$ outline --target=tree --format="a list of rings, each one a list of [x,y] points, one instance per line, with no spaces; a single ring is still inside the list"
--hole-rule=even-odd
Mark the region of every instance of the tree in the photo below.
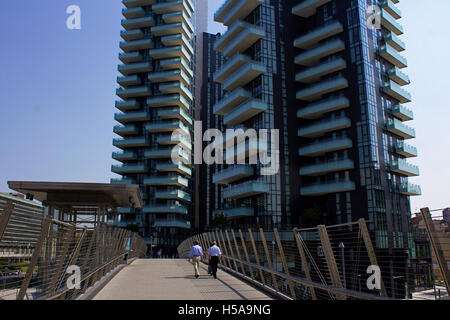
[[[314,227],[320,224],[322,216],[321,215],[321,211],[320,207],[316,204],[313,205],[313,206],[309,208],[304,210],[302,216],[303,225],[306,227]]]
[[[226,227],[227,221],[226,216],[222,213],[216,213],[211,221],[212,226],[216,227],[220,229],[225,229]]]

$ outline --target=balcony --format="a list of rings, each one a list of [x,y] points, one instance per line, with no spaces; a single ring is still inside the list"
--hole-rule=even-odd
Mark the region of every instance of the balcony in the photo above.
[[[118,174],[140,173],[146,173],[148,169],[146,165],[142,163],[140,164],[136,164],[130,165],[132,164],[122,165],[112,165],[111,167],[111,171]]]
[[[194,50],[189,41],[184,35],[180,33],[181,34],[177,34],[161,37],[161,42],[166,46],[178,46],[176,45],[182,46],[186,50],[188,54],[192,55],[194,54]],[[182,54],[186,55],[185,53]]]
[[[297,5],[292,8],[292,14],[305,18],[310,17],[316,13],[317,8],[321,6],[330,2],[332,0],[304,0],[299,4]]]
[[[166,107],[177,106],[186,110],[189,110],[189,106],[190,106],[189,102],[182,96],[178,94],[174,94],[172,95],[164,95],[151,97],[147,99],[147,104],[151,107]]]
[[[183,187],[187,187],[188,185],[188,179],[181,177],[183,176],[175,175],[170,175],[166,176],[155,176],[149,177],[144,179],[144,185],[155,186],[170,186]]]
[[[162,18],[164,22],[169,24],[172,23],[184,23],[191,33],[194,33],[194,27],[191,22],[189,17],[187,16],[185,12],[181,11],[177,11],[179,12],[175,12],[167,13],[162,15]]]
[[[121,136],[124,136],[138,133],[138,129],[136,125],[132,124],[131,124],[124,126],[118,125],[114,126],[113,131],[115,133]]]
[[[182,11],[189,17],[191,17],[194,11],[194,7],[191,2],[192,1],[187,0],[184,0],[180,1],[173,1],[157,3],[153,5],[152,6],[152,11],[156,13],[157,14],[163,14],[175,12]]]
[[[315,119],[323,117],[324,114],[330,112],[343,109],[349,107],[350,105],[349,99],[344,96],[335,96],[337,97],[332,97],[310,104],[306,105],[305,107],[298,110],[297,115],[298,118],[307,119]]]
[[[319,62],[323,58],[328,56],[345,50],[345,45],[342,40],[336,39],[338,40],[332,40],[319,45],[300,54],[296,56],[294,62],[299,65],[306,66],[310,66],[315,64]]]
[[[140,78],[136,75],[132,75],[134,76],[129,76],[117,77],[117,83],[121,85],[122,86],[139,85],[141,82]]]
[[[136,184],[136,181],[134,179],[130,178],[111,178],[110,181],[111,184]]]
[[[169,205],[148,205],[143,207],[142,211],[145,213],[170,213],[184,215],[188,213],[187,207],[180,205],[173,205],[167,204]]]
[[[144,111],[138,111],[134,112],[120,113],[115,113],[114,117],[116,121],[117,121],[123,124],[130,122],[145,121],[146,121],[150,120],[150,115],[148,112]]]
[[[148,76],[148,78],[152,83],[156,83],[174,81],[181,81],[187,87],[190,83],[188,76],[181,70],[177,69],[175,70],[166,71],[150,73]]]
[[[236,165],[214,173],[213,176],[213,183],[218,184],[228,184],[242,179],[253,175],[254,171],[252,167],[247,165]]]
[[[224,19],[225,16],[229,13],[239,0],[225,0],[219,8],[214,14],[214,21],[220,22],[223,23]]]
[[[124,63],[127,64],[137,62],[141,62],[143,59],[142,55],[138,52],[131,52],[129,53],[120,53],[119,56],[119,60]]]
[[[234,6],[230,9],[224,17],[223,20],[223,24],[227,26],[228,26],[232,25],[235,21],[240,20],[245,18],[255,9],[265,1],[261,0],[241,0],[236,2]]]
[[[124,29],[127,30],[142,28],[150,27],[155,25],[154,17],[150,16],[146,16],[148,17],[144,17],[132,19],[122,19],[121,23]]]
[[[148,96],[152,93],[150,88],[146,86],[138,86],[140,87],[124,88],[120,88],[116,89],[116,95],[123,99],[126,99],[132,97],[137,97]]]
[[[157,112],[158,117],[162,118],[163,119],[177,119],[182,121],[187,125],[192,125],[192,118],[182,109],[178,107],[174,107],[170,108],[166,108],[160,109]]]
[[[406,160],[402,159],[399,159],[396,161],[391,162],[390,167],[391,171],[395,172],[402,175],[410,177],[413,176],[419,176],[420,172],[419,171],[419,167],[415,165],[409,164]]]
[[[307,196],[319,196],[328,194],[333,193],[350,192],[355,190],[355,183],[352,181],[334,181],[336,182],[319,183],[307,186],[300,187],[300,195]]]
[[[180,81],[176,81],[172,82],[169,82],[163,83],[159,85],[159,89],[162,93],[167,94],[181,94],[187,99],[191,102],[193,101],[193,96],[192,94],[187,87],[183,85]]]
[[[170,120],[166,121],[154,121],[146,125],[145,128],[148,132],[156,133],[167,132],[171,132],[179,129],[183,130],[188,133],[189,132],[189,128],[184,125],[181,121],[177,120]]]
[[[216,210],[215,213],[221,213],[228,219],[232,219],[249,217],[253,217],[254,215],[254,209],[250,207],[236,207],[238,208],[222,209]]]
[[[300,167],[299,174],[305,176],[315,176],[327,174],[333,172],[349,170],[354,168],[354,161],[347,159],[341,160],[334,160],[326,162],[318,163]]]
[[[151,33],[156,36],[166,36],[170,35],[183,34],[187,39],[191,39],[191,33],[184,23],[173,23],[171,24],[167,24],[156,26],[151,28]]]
[[[137,156],[138,155],[134,152],[130,151],[123,151],[119,152],[113,152],[112,154],[112,158],[118,161],[136,160]]]
[[[223,197],[226,199],[236,199],[249,197],[257,195],[269,193],[269,186],[264,183],[256,181],[251,181],[236,185],[231,186],[223,190]]]
[[[222,83],[229,77],[243,66],[248,63],[256,63],[256,61],[252,60],[249,56],[242,54],[236,54],[233,58],[229,59],[226,63],[222,65],[221,69],[215,72],[213,78],[214,82],[217,82]]]
[[[385,0],[380,3],[380,7],[387,11],[390,15],[396,19],[400,19],[402,16],[400,9],[398,9],[392,1],[389,0]]]
[[[124,52],[128,52],[142,50],[149,49],[154,47],[153,41],[150,39],[140,39],[142,40],[137,40],[122,42],[120,42],[120,47]]]
[[[306,83],[312,83],[318,81],[322,77],[335,72],[345,69],[347,66],[345,59],[340,58],[324,62],[314,66],[308,68],[296,74],[295,80],[299,82]]]
[[[154,223],[154,227],[159,227],[176,228],[191,229],[191,225],[189,221],[176,220],[162,219],[156,219]]]
[[[128,8],[132,8],[140,6],[148,6],[153,4],[156,3],[156,0],[122,0],[122,3]]]
[[[321,136],[329,132],[340,130],[351,127],[351,120],[344,116],[342,117],[334,118],[330,118],[315,122],[311,125],[299,128],[298,131],[298,136],[312,138]]]
[[[141,39],[144,37],[144,33],[139,29],[135,29],[127,31],[122,31],[120,32],[120,36],[126,41],[130,41],[134,40]]]
[[[384,38],[385,42],[396,50],[400,52],[405,50],[406,49],[406,45],[405,44],[398,36],[391,32],[390,32],[384,36]]]
[[[186,137],[180,134],[176,134],[172,136],[172,134],[168,134],[170,135],[161,135],[157,137],[157,143],[161,145],[180,145],[180,144],[185,148],[189,150],[193,149],[192,148],[192,142]]]
[[[148,72],[152,71],[152,66],[150,62],[144,62],[140,63],[136,63],[125,65],[120,65],[118,66],[118,70],[121,74],[126,76],[130,74],[132,74]]]
[[[182,201],[191,201],[191,196],[187,192],[180,190],[177,189],[173,190],[155,191],[155,199],[175,200]]]
[[[391,114],[402,121],[409,121],[414,119],[414,115],[412,111],[401,104],[395,104],[391,107],[390,112]]]
[[[167,70],[172,69],[180,69],[184,71],[187,75],[192,78],[193,76],[193,72],[188,65],[185,60],[180,57],[176,58],[175,58],[160,60],[160,65],[163,69]]]
[[[401,69],[407,67],[407,59],[405,58],[400,54],[393,48],[388,44],[386,44],[380,48],[378,52],[380,56],[391,63],[395,66]]]
[[[316,45],[321,41],[328,38],[343,32],[344,28],[340,22],[335,21],[329,24],[320,27],[308,33],[301,36],[294,41],[294,46],[298,48],[305,49],[310,48]]]
[[[145,16],[145,10],[141,7],[133,7],[135,8],[130,8],[122,9],[122,14],[125,18],[129,19],[142,17]]]
[[[399,192],[402,194],[409,196],[418,196],[422,194],[421,189],[422,188],[418,185],[413,184],[409,183],[407,183],[399,185]]]
[[[243,67],[236,72],[223,83],[223,88],[228,91],[230,91],[242,86],[250,82],[259,76],[267,72],[267,68],[263,65],[258,63],[248,63]]]
[[[154,148],[152,149],[147,151],[146,150],[144,154],[145,158],[150,159],[162,159],[171,158],[173,148]]]
[[[319,99],[324,95],[330,93],[347,88],[348,86],[348,81],[344,77],[340,76],[333,78],[324,80],[308,87],[304,89],[297,91],[296,97],[298,100],[309,101],[313,101]]]
[[[249,163],[254,164],[252,160],[256,160],[257,156],[267,151],[267,145],[259,145],[257,138],[253,141],[250,139],[243,140],[246,137],[241,137],[242,139],[236,144],[229,148],[227,148],[227,140],[234,139],[234,137],[241,135],[238,134],[229,136],[227,136],[222,140],[225,145],[225,163],[237,163],[241,160],[243,161],[249,157]],[[220,148],[221,146],[219,145],[215,148]]]
[[[418,156],[418,153],[417,148],[403,142],[397,142],[395,146],[395,152],[398,154],[407,158],[416,157]]]
[[[410,80],[408,76],[404,73],[400,71],[397,67],[395,67],[393,68],[387,72],[388,77],[395,82],[400,85],[403,86],[410,84]]]
[[[247,91],[242,88],[239,88],[229,93],[222,97],[222,98],[219,102],[215,104],[213,108],[214,114],[219,115],[225,115],[231,110],[244,102],[252,97],[252,94],[248,91]]]
[[[113,144],[114,146],[122,149],[122,148],[141,147],[145,147],[150,145],[149,141],[147,138],[143,137],[136,137],[132,138],[127,138],[115,139],[113,140]]]
[[[299,156],[312,157],[322,156],[329,152],[333,152],[347,149],[352,148],[353,144],[351,139],[347,138],[336,138],[334,139],[329,139],[316,142],[303,146],[299,147]]]
[[[124,112],[130,110],[139,109],[140,107],[139,103],[134,99],[130,99],[132,100],[122,101],[116,101],[115,103],[115,107],[120,110]]]
[[[157,163],[156,166],[157,171],[162,172],[175,172],[184,175],[192,176],[192,170],[188,167],[182,163],[176,164],[170,161],[167,163]]]
[[[176,46],[162,47],[164,48],[151,49],[149,52],[150,56],[154,59],[159,60],[157,59],[162,59],[174,57],[179,57],[184,59],[185,61],[190,62],[191,58],[191,56],[189,53],[183,46],[179,45],[174,45]]]
[[[404,124],[400,121],[396,119],[388,119],[386,126],[386,130],[401,137],[405,139],[410,139],[415,138],[415,130],[412,128]]]
[[[389,14],[389,12],[385,10],[387,9],[382,9],[381,12],[381,25],[390,31],[396,34],[396,35],[400,35],[403,34],[403,27],[397,22],[393,16]]]
[[[268,106],[265,102],[255,99],[250,99],[224,116],[223,121],[225,125],[235,125],[243,122],[267,110]]]
[[[231,57],[236,51],[243,52],[259,39],[263,38],[265,34],[264,30],[250,23],[243,21],[236,21],[222,36],[215,41],[214,46],[214,50],[221,52],[227,57]]]
[[[407,91],[403,89],[396,83],[391,80],[390,81],[385,83],[384,87],[381,87],[381,91],[389,95],[400,102],[401,103],[406,103],[411,102],[411,94]]]

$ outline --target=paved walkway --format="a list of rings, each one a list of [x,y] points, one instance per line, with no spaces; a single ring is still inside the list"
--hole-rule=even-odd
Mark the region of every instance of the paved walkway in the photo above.
[[[272,298],[236,278],[220,270],[218,271],[217,280],[207,274],[207,266],[201,265],[200,277],[195,280],[193,266],[184,259],[139,259],[127,266],[116,275],[94,298],[94,300],[266,300]]]

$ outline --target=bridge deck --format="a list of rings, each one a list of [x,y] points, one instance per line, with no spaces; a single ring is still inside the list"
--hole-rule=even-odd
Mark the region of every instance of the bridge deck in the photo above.
[[[266,300],[271,298],[265,294],[250,286],[244,282],[224,272],[219,270],[217,280],[208,275],[206,266],[201,265],[199,278],[195,280],[193,266],[185,260],[159,259],[140,259],[135,261],[120,271],[94,298],[94,300]]]

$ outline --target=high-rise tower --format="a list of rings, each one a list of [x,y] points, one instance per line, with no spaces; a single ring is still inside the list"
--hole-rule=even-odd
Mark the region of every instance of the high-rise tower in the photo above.
[[[117,68],[122,75],[116,79],[121,88],[117,89],[117,95],[122,99],[116,102],[116,108],[120,110],[114,117],[121,125],[114,126],[114,132],[122,137],[114,140],[113,145],[123,150],[113,153],[113,158],[123,163],[112,167],[112,171],[121,175],[123,179],[113,179],[112,183],[139,184],[146,205],[138,212],[133,208],[122,208],[122,221],[129,223],[136,222],[140,227],[140,232],[147,240],[163,250],[163,254],[174,255],[179,242],[185,239],[189,232],[192,208],[191,178],[192,172],[191,168],[184,164],[174,164],[171,159],[173,144],[181,144],[185,149],[178,152],[179,156],[185,158],[189,156],[187,151],[191,149],[191,142],[183,134],[190,134],[193,119],[193,64],[194,46],[193,39],[194,27],[192,20],[195,8],[191,0],[164,1],[148,0],[123,0],[124,7],[122,25],[124,29],[120,34],[124,41],[119,44],[123,52],[118,56],[122,63]],[[176,130],[181,133],[173,140],[172,133]]]

